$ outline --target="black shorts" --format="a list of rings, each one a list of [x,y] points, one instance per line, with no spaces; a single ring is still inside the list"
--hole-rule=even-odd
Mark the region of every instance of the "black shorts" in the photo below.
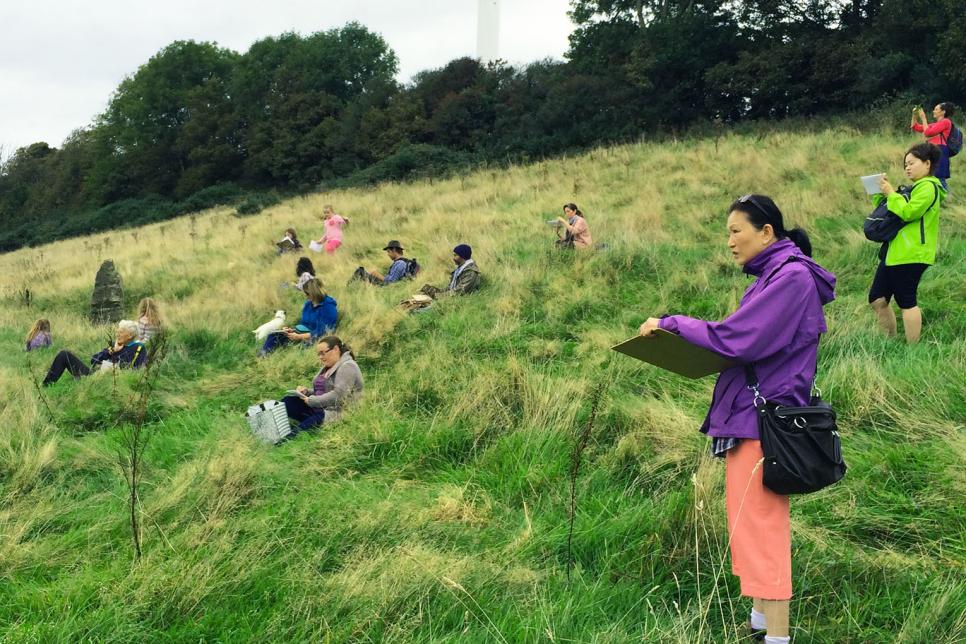
[[[875,274],[869,293],[869,302],[885,297],[887,303],[893,296],[897,304],[901,309],[909,309],[917,306],[917,290],[921,277],[929,265],[920,263],[886,266],[884,261],[881,261]]]

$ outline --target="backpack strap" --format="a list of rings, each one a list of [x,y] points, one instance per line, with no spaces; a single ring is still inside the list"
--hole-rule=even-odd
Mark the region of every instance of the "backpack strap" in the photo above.
[[[925,245],[925,239],[924,218],[932,209],[939,197],[939,187],[933,182],[927,182],[934,186],[935,193],[934,198],[930,205],[923,213],[919,219],[920,223],[920,243]],[[910,193],[910,200],[911,198],[911,191]]]

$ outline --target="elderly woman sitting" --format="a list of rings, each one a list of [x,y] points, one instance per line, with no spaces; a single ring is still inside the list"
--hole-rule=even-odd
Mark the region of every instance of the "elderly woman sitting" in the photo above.
[[[138,325],[135,321],[121,320],[118,324],[114,345],[106,348],[95,354],[91,358],[89,367],[72,352],[65,350],[60,351],[55,357],[43,381],[43,385],[47,386],[57,381],[66,369],[76,378],[90,375],[94,369],[111,369],[117,367],[126,367],[137,368],[143,365],[147,356],[143,343],[137,341]]]
[[[363,392],[363,381],[360,370],[351,353],[349,347],[336,336],[327,336],[320,339],[316,346],[321,366],[313,381],[312,388],[300,386],[296,388],[297,394],[286,396],[282,401],[285,405],[289,420],[299,423],[298,430],[307,430],[338,419],[347,404]]]

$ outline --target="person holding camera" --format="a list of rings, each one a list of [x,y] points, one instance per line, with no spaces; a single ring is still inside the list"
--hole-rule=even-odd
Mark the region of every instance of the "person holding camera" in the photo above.
[[[951,119],[955,111],[955,106],[949,102],[941,102],[934,106],[932,112],[935,122],[930,124],[922,107],[918,106],[914,108],[910,128],[915,131],[922,133],[927,142],[938,146],[941,152],[941,157],[932,174],[939,180],[944,190],[948,191],[948,185],[947,180],[951,177],[950,166],[950,158],[947,143],[952,133],[953,125]]]

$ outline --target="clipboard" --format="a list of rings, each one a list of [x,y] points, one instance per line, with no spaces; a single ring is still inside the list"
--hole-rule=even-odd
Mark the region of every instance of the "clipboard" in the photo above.
[[[618,352],[695,380],[739,365],[713,352],[692,344],[675,334],[658,328],[651,337],[636,336],[610,348]]]

